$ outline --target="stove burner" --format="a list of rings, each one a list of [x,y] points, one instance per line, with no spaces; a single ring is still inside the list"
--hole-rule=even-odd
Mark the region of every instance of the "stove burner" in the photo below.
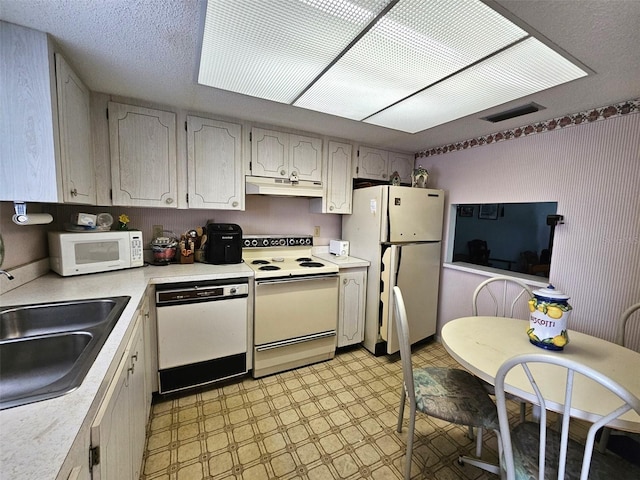
[[[259,270],[266,271],[280,270],[280,267],[273,265],[265,265],[261,267],[259,267]]]
[[[299,265],[303,267],[315,267],[315,268],[324,266],[325,265],[319,262],[309,261],[303,261],[305,262],[301,262]]]
[[[251,262],[251,264],[256,265],[264,265],[269,263],[268,261],[259,259]]]
[[[297,262],[311,262],[312,260],[312,258],[308,257],[301,257],[296,259]]]

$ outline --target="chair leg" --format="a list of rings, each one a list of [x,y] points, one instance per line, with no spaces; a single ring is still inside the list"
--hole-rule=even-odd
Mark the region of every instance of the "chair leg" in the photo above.
[[[598,449],[600,453],[606,453],[609,439],[611,433],[611,429],[607,427],[603,427],[600,439],[598,443]]]
[[[416,410],[412,404],[410,407],[410,412],[408,429],[407,444],[407,448],[405,458],[405,480],[410,480],[411,472],[411,466],[413,443],[414,432],[415,426],[415,422]]]
[[[482,452],[483,430],[480,426],[478,429],[476,441],[476,456],[481,458]]]
[[[520,402],[520,422],[523,423],[525,422],[526,416],[526,405],[524,402]]]
[[[470,440],[474,440],[475,436],[474,433],[473,428],[474,427],[470,426],[468,428],[468,437]]]
[[[402,430],[402,425],[404,410],[404,408],[406,400],[406,396],[405,391],[403,386],[401,390],[401,395],[400,400],[399,411],[397,427],[397,431],[399,434]]]

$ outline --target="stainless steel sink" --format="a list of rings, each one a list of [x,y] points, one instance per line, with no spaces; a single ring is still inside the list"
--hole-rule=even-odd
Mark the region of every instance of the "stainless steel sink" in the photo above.
[[[55,397],[71,392],[80,385],[131,297],[116,297],[9,307],[0,307],[0,410]]]

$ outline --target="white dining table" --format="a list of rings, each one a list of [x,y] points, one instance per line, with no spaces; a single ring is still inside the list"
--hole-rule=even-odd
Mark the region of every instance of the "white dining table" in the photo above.
[[[444,325],[441,332],[441,341],[448,353],[470,372],[493,385],[497,371],[504,361],[519,354],[546,352],[550,355],[561,355],[593,368],[620,384],[640,399],[640,353],[593,336],[569,330],[569,343],[560,351],[550,351],[531,344],[527,335],[529,321],[511,318],[486,316],[455,318]],[[572,417],[592,422],[602,415],[610,412],[622,401],[597,383],[578,375],[575,380],[571,414]],[[562,373],[556,365],[537,364],[532,367],[538,385],[545,394],[550,409],[560,412],[564,396],[565,381],[558,381]],[[537,399],[522,369],[513,369],[505,378],[505,391],[536,405]],[[630,411],[607,425],[616,429],[640,433],[640,414]]]

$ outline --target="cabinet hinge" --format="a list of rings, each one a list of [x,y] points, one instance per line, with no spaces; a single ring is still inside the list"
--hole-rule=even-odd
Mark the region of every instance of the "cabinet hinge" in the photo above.
[[[109,119],[109,110],[107,107],[106,112],[106,118]]]
[[[185,131],[188,131],[187,126],[187,121],[185,121]]]
[[[111,189],[109,189],[109,196],[112,201],[113,199],[113,190]]]
[[[251,143],[252,139],[252,132],[249,132],[249,140]]]
[[[356,166],[356,174],[360,173],[359,172],[359,166]]]
[[[249,165],[249,171],[252,172],[252,163],[250,160]]]
[[[100,462],[100,447],[98,446],[94,446],[96,447],[91,447],[89,451],[89,466],[90,470],[92,470],[94,466],[99,464]]]
[[[189,195],[187,192],[186,197],[186,201],[188,205],[189,199]]]

